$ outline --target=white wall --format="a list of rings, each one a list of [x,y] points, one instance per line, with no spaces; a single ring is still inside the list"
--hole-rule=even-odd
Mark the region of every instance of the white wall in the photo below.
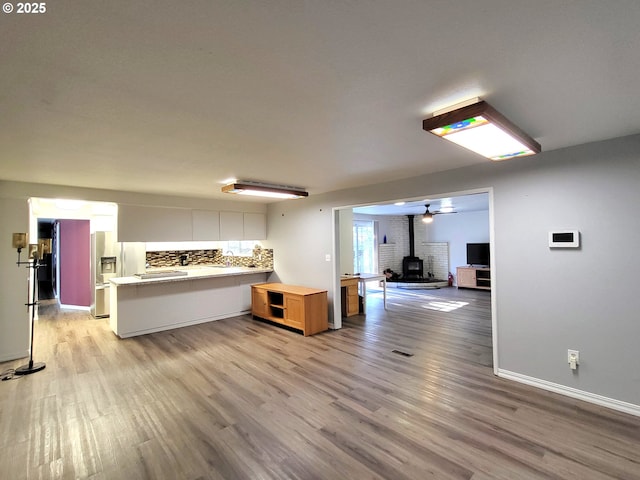
[[[29,277],[29,269],[24,266],[17,266],[17,250],[12,248],[12,233],[28,232],[29,222],[29,211],[27,202],[23,200],[5,197],[6,192],[0,187],[0,240],[0,266],[2,273],[0,277],[0,361],[28,356],[29,352],[30,319],[25,303],[28,303]],[[28,258],[28,248],[22,250],[21,260],[25,262]]]
[[[456,214],[444,215],[438,215],[432,224],[426,226],[426,233],[427,241],[432,242],[449,242],[449,260],[450,270],[456,277],[456,267],[467,265],[466,258],[466,243],[482,243],[490,241],[489,217],[489,211],[478,211],[476,212],[461,212]]]
[[[533,160],[521,168],[509,167],[513,172],[495,191],[496,253],[495,264],[497,268],[500,362],[503,369],[596,394],[640,405],[640,378],[637,355],[640,324],[635,297],[637,293],[637,276],[640,260],[637,249],[640,244],[640,218],[637,211],[640,204],[640,135],[549,153],[538,166]],[[576,229],[581,232],[582,244],[580,250],[552,249],[548,247],[548,231],[555,229]],[[579,349],[581,362],[578,374],[567,369],[567,349]]]
[[[379,260],[378,273],[382,273],[388,267],[398,274],[402,274],[402,268],[403,258],[410,254],[409,225],[408,215],[370,215],[358,213],[353,216],[357,219],[377,222],[379,232],[382,242],[385,235],[387,239],[387,244],[379,247]],[[436,279],[446,280],[451,265],[448,253],[448,246],[436,246],[435,243],[449,243],[445,240],[430,240],[428,231],[433,226],[422,223],[420,215],[414,215],[413,221],[414,227],[414,254],[424,260],[424,271],[425,277],[428,272],[434,273]],[[486,232],[487,242],[489,235],[489,225],[488,212],[486,212],[482,233]],[[471,226],[474,230],[470,235],[474,238],[478,236],[475,232],[475,226]],[[339,210],[341,214],[346,211],[353,211],[349,208]],[[352,234],[348,240],[353,243]],[[433,263],[430,267],[429,261]]]
[[[331,207],[351,206],[410,197],[452,195],[460,192],[493,188],[495,237],[492,275],[496,305],[499,363],[501,374],[516,373],[524,379],[532,379],[597,396],[640,407],[640,376],[637,369],[637,342],[640,337],[640,322],[636,311],[637,273],[640,263],[637,249],[640,244],[640,216],[636,213],[640,200],[640,135],[563,149],[505,162],[483,162],[475,166],[405,180],[312,196],[306,199],[268,205],[268,218],[271,233],[267,247],[288,254],[277,256],[276,269],[280,280],[332,290],[335,284],[332,269],[323,256],[333,248]],[[547,231],[558,228],[579,229],[582,233],[582,248],[578,250],[550,250],[547,246]],[[581,365],[577,374],[569,370],[566,358],[568,348],[580,350]]]
[[[353,224],[354,216],[352,209],[343,209],[338,212],[340,217],[339,242],[340,246],[339,265],[338,271],[342,274],[353,274],[354,272]]]

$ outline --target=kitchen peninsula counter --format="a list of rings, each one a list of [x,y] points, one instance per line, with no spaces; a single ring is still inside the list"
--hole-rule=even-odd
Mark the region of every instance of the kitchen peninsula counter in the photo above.
[[[119,277],[113,278],[109,281],[116,286],[154,284],[159,283],[176,282],[196,279],[218,277],[232,276],[262,273],[271,273],[273,269],[266,269],[251,267],[236,267],[210,266],[194,267],[188,266],[186,267],[178,267],[149,269],[146,271],[159,275],[155,278],[142,278],[135,276]],[[173,272],[176,271],[185,272],[187,275],[177,276],[162,276],[162,272]]]
[[[110,327],[119,337],[124,338],[222,319],[249,313],[251,309],[251,285],[265,282],[272,269],[244,267],[204,266],[200,267],[190,266],[148,270],[158,277],[152,278],[140,278],[136,276],[120,277],[110,279],[111,286],[110,305]],[[178,276],[169,276],[176,271],[180,272]],[[168,276],[162,276],[164,270]]]

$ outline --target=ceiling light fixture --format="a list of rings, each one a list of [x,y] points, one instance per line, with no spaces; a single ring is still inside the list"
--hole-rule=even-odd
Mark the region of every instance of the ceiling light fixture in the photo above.
[[[304,198],[308,196],[308,192],[301,188],[288,186],[276,185],[246,181],[238,181],[222,187],[221,191],[227,193],[274,198],[285,199]]]
[[[427,204],[425,213],[422,216],[422,222],[426,224],[428,224],[432,223],[434,219],[433,216],[433,212],[432,214],[429,210],[429,204]]]
[[[423,120],[423,129],[433,134],[453,142],[492,160],[496,161],[535,154],[541,152],[541,147],[539,143],[510,121],[486,102],[476,98],[469,103],[459,104],[446,111],[435,112],[433,117]]]

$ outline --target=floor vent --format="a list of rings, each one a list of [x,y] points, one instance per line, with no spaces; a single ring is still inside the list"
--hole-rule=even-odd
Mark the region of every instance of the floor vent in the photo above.
[[[413,354],[405,352],[395,349],[391,352],[394,353],[407,357],[412,357],[413,355]]]

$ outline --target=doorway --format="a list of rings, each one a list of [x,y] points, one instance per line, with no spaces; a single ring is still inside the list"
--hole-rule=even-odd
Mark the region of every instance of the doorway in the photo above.
[[[344,219],[354,215],[369,213],[373,219],[378,220],[379,234],[387,236],[386,218],[379,213],[375,213],[378,207],[392,208],[403,202],[407,204],[411,203],[420,210],[413,212],[393,213],[399,216],[410,214],[421,217],[427,211],[437,211],[436,220],[457,218],[463,220],[462,210],[457,211],[445,202],[451,202],[454,208],[456,199],[462,197],[472,205],[476,201],[484,202],[484,220],[478,220],[484,224],[486,240],[465,237],[463,230],[468,224],[466,217],[459,227],[450,229],[451,240],[433,240],[427,235],[422,239],[416,239],[416,242],[430,243],[435,242],[449,242],[451,247],[448,251],[449,260],[448,265],[450,270],[455,273],[456,267],[466,265],[466,242],[487,241],[490,245],[492,288],[490,292],[480,292],[489,300],[490,332],[494,375],[498,370],[496,295],[496,275],[495,264],[493,214],[493,188],[488,188],[431,196],[431,200],[423,199],[401,199],[397,202],[371,203],[334,208],[334,254],[335,264],[339,265],[345,250],[344,232],[347,225]],[[392,251],[401,250],[407,242],[407,238],[389,238],[389,243],[385,242],[384,249],[380,251],[386,262],[378,267],[387,268],[389,261],[385,256],[391,252],[393,256],[402,258],[402,253]],[[340,288],[339,278],[335,287],[334,318],[334,328],[342,328]],[[362,227],[362,233],[349,222],[349,230],[353,230],[354,260],[359,243],[366,242],[366,237],[359,239],[357,234],[364,234],[366,227]],[[429,203],[440,202],[429,210]]]
[[[55,233],[55,222],[51,219],[38,219],[38,244],[43,244],[42,253],[42,259],[43,266],[38,273],[38,300],[52,300],[57,298],[56,269],[57,263],[57,259],[54,253],[56,244]]]
[[[92,278],[91,233],[95,231],[114,231],[116,227],[117,205],[113,203],[76,200],[32,197],[29,201],[30,213],[30,238],[38,238],[38,243],[43,242],[48,246],[42,250],[49,253],[45,261],[45,265],[41,270],[44,282],[39,282],[39,298],[44,299],[56,299],[62,307],[89,310],[93,300]]]

